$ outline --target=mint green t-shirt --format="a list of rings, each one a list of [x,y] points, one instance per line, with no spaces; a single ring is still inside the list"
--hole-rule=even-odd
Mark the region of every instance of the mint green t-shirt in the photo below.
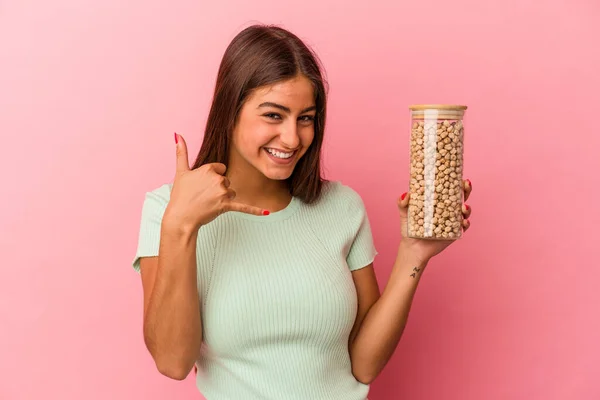
[[[257,216],[236,212],[226,212],[199,229],[197,243],[198,292],[200,297],[203,332],[202,350],[197,362],[196,384],[200,392],[209,400],[365,400],[370,387],[356,380],[351,371],[348,342],[357,312],[357,298],[351,272],[369,265],[377,254],[363,200],[354,190],[338,181],[325,182],[321,198],[313,204],[307,204],[295,197],[284,210],[265,216]],[[158,255],[161,219],[170,197],[171,184],[166,184],[146,194],[143,206],[138,248],[133,263],[134,268],[139,271],[139,257]]]

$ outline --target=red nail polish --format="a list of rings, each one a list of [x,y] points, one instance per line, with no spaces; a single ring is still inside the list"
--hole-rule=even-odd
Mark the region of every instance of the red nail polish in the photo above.
[[[470,210],[470,206],[466,204],[465,203],[466,210],[469,211]]]
[[[404,193],[403,195],[402,193],[401,199],[404,200],[407,194],[408,193]]]
[[[178,138],[176,132],[174,134],[174,138],[176,145],[178,142]]]
[[[468,182],[470,187],[472,188],[472,184],[470,180],[468,178],[467,180]]]
[[[264,210],[262,214],[266,216],[270,214],[271,213],[267,210]]]

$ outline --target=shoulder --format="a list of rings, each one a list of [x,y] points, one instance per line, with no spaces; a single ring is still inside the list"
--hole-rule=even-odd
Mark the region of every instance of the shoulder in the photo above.
[[[364,203],[360,194],[353,188],[343,183],[339,180],[329,181],[324,182],[322,196],[320,200],[322,203],[333,206],[337,208],[345,206],[350,207],[360,208],[360,209],[364,208]]]
[[[169,201],[172,187],[172,183],[165,183],[146,192],[145,197],[146,201],[152,201],[158,203],[162,203],[166,205]]]
[[[325,220],[335,219],[337,221],[347,221],[355,216],[360,219],[366,214],[364,202],[360,194],[354,189],[338,180],[333,181],[324,181],[321,194],[318,200],[312,204],[308,206],[310,210],[320,216]]]
[[[151,215],[162,214],[169,203],[172,185],[172,183],[165,183],[146,192],[143,201],[142,212],[144,216]]]

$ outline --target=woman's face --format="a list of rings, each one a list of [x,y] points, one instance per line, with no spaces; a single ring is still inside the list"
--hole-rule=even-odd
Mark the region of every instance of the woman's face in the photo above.
[[[239,167],[245,165],[253,167],[269,179],[276,180],[284,180],[290,177],[299,159],[306,153],[314,138],[314,130],[315,106],[313,84],[305,77],[301,75],[294,78],[265,87],[257,88],[247,99],[240,112],[236,126],[233,133],[230,163]]]

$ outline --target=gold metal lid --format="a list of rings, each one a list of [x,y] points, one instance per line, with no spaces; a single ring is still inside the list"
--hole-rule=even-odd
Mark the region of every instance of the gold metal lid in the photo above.
[[[446,110],[450,111],[452,110],[459,111],[463,111],[467,109],[467,106],[463,105],[459,105],[437,104],[422,104],[420,105],[412,105],[408,108],[413,111],[430,110]]]

